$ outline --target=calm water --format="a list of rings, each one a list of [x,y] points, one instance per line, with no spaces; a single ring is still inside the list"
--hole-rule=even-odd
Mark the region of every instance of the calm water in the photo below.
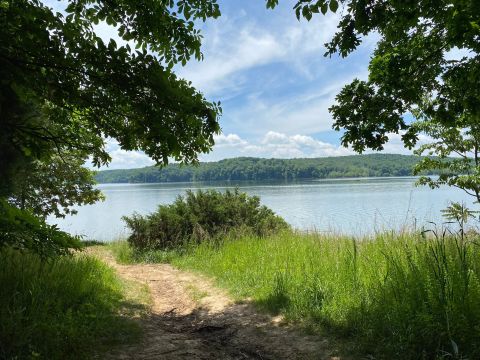
[[[238,186],[241,190],[250,194],[260,196],[262,203],[270,207],[295,227],[300,229],[363,235],[387,229],[397,229],[407,226],[417,226],[428,225],[427,221],[442,222],[439,210],[446,207],[450,201],[465,201],[470,207],[472,200],[460,190],[445,187],[437,190],[414,186],[415,178],[369,178],[363,179],[322,180],[290,184],[241,183],[237,184],[198,184],[186,183],[164,184],[110,184],[98,185],[107,198],[104,202],[79,208],[78,214],[64,219],[49,219],[49,223],[57,223],[63,229],[75,234],[83,235],[87,238],[105,241],[128,234],[121,219],[122,215],[129,215],[135,212],[143,214],[154,211],[159,204],[171,203],[177,195],[182,194],[188,189],[212,188],[221,190]]]

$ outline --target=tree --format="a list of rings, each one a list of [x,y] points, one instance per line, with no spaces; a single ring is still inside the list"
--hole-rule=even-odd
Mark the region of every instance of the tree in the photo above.
[[[437,188],[442,185],[448,185],[461,189],[473,197],[480,203],[480,123],[476,124],[457,122],[457,127],[449,127],[430,120],[419,120],[414,124],[421,131],[428,135],[434,140],[430,143],[422,145],[414,151],[418,156],[426,153],[429,155],[437,155],[434,157],[425,157],[417,163],[414,169],[414,174],[417,175],[427,170],[436,169],[440,171],[440,176],[435,178],[423,176],[419,179],[418,184],[427,185],[433,188]]]
[[[185,80],[177,78],[172,70],[176,63],[184,64],[191,58],[201,59],[201,34],[195,27],[195,21],[218,17],[220,13],[216,0],[67,0],[64,13],[55,12],[39,0],[0,0],[0,129],[0,213],[0,246],[15,243],[21,248],[40,249],[52,245],[52,254],[62,253],[65,247],[78,245],[78,240],[45,223],[43,218],[50,213],[62,217],[75,204],[89,203],[99,198],[99,193],[92,188],[91,175],[80,168],[80,164],[88,155],[95,165],[106,164],[111,160],[105,148],[105,138],[114,138],[124,150],[142,150],[159,163],[167,163],[170,156],[180,162],[197,162],[197,153],[209,151],[213,144],[213,135],[220,131],[218,120],[221,111],[220,104],[209,102]],[[111,40],[107,43],[96,34],[94,26],[102,21],[116,29],[121,44]],[[37,246],[44,239],[46,244]]]
[[[412,149],[417,142],[419,133],[423,132],[434,137],[434,143],[421,149],[442,155],[460,151],[462,160],[450,161],[449,169],[468,173],[465,177],[444,177],[439,181],[463,188],[476,196],[480,186],[478,156],[478,127],[480,119],[480,2],[476,0],[419,0],[300,0],[295,6],[296,15],[310,20],[314,14],[341,11],[338,31],[327,45],[326,57],[337,53],[344,58],[359,46],[363,37],[371,33],[377,33],[380,38],[369,64],[369,76],[367,81],[355,79],[343,88],[336,98],[336,103],[330,109],[334,119],[334,129],[343,130],[342,143],[361,153],[366,149],[382,150],[391,133],[401,134],[405,147]],[[439,165],[444,170],[446,165],[424,161],[422,168]],[[421,116],[412,121],[407,121],[407,113]],[[267,5],[272,7],[278,4],[278,0],[268,0]],[[445,146],[439,143],[446,139],[456,141]],[[475,160],[465,160],[465,156]]]
[[[78,213],[72,206],[92,204],[105,198],[100,190],[95,188],[94,173],[83,166],[86,160],[85,156],[78,152],[76,152],[53,156],[48,162],[37,161],[33,162],[28,170],[18,173],[15,182],[16,189],[9,202],[22,210],[28,209],[38,216],[45,218],[50,215],[63,218],[68,214],[74,214]]]
[[[194,25],[194,20],[220,16],[216,0],[139,1],[69,0],[64,14],[56,13],[38,0],[0,1],[0,124],[2,131],[0,138],[0,151],[5,154],[0,167],[1,195],[8,195],[12,185],[9,181],[21,165],[37,159],[48,159],[52,153],[60,153],[67,149],[81,150],[90,154],[95,165],[106,164],[110,160],[104,146],[106,137],[115,138],[125,150],[142,150],[158,162],[167,163],[170,156],[179,161],[192,162],[197,161],[197,153],[209,151],[213,143],[213,134],[219,132],[218,117],[221,110],[218,104],[210,103],[185,80],[178,79],[172,71],[173,64],[180,63],[184,64],[192,57],[201,59],[200,45],[201,35]],[[94,25],[102,21],[116,28],[119,36],[125,43],[118,45],[113,39],[107,44],[94,32]]]

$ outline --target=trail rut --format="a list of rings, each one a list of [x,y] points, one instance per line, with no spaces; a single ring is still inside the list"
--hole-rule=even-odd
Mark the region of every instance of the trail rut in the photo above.
[[[141,343],[122,346],[114,349],[107,354],[107,359],[164,359],[168,360],[187,359],[195,360],[200,359],[320,359],[339,360],[338,351],[330,341],[318,336],[309,335],[282,324],[280,318],[258,313],[251,303],[236,303],[223,291],[215,287],[209,279],[199,275],[179,270],[168,264],[147,264],[125,265],[117,264],[109,252],[103,251],[98,255],[117,271],[121,277],[147,284],[151,293],[153,302],[150,313],[141,319],[144,334]]]

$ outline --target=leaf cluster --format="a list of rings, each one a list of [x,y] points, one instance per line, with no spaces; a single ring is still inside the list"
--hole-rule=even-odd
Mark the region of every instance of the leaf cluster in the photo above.
[[[0,1],[0,104],[0,198],[44,217],[50,214],[61,216],[72,212],[71,205],[88,204],[102,198],[94,188],[91,173],[80,167],[88,157],[98,166],[107,164],[111,160],[106,149],[106,138],[116,139],[123,150],[142,150],[157,162],[167,164],[170,157],[180,162],[196,162],[198,153],[209,151],[213,145],[213,135],[221,130],[217,121],[221,112],[220,104],[210,102],[187,81],[179,78],[173,73],[173,66],[179,63],[185,65],[190,58],[201,59],[201,34],[197,28],[198,22],[220,16],[217,0],[112,0],[67,0],[63,12],[57,12],[40,0]],[[5,218],[0,229],[10,243],[16,238],[20,245],[27,242],[32,249],[41,238],[55,246],[69,243],[63,232],[56,233],[41,220],[19,210]],[[108,25],[116,34],[117,41],[101,39],[96,32],[96,25]]]
[[[70,249],[80,249],[82,246],[79,237],[71,235],[58,229],[56,225],[49,225],[41,218],[26,210],[21,210],[9,204],[4,200],[0,200],[0,249],[8,246],[23,251],[31,251],[39,255],[44,258],[70,254]]]
[[[375,34],[379,39],[369,65],[369,77],[367,81],[355,80],[343,88],[336,98],[336,103],[330,109],[334,119],[334,129],[343,130],[342,143],[346,146],[351,145],[356,151],[361,152],[368,148],[382,150],[391,133],[401,133],[406,147],[412,148],[418,140],[418,130],[405,120],[405,114],[421,108],[434,121],[450,127],[456,127],[458,121],[465,118],[478,122],[480,118],[480,93],[478,87],[480,79],[480,3],[475,0],[398,1],[394,0],[342,0],[338,1],[312,0],[298,0],[295,6],[297,17],[311,18],[313,13],[342,10],[337,32],[326,46],[326,56],[338,54],[344,57],[357,49],[366,35]],[[423,99],[427,97],[433,100],[427,107]],[[460,49],[466,55],[452,56]]]
[[[73,206],[92,204],[105,198],[100,190],[95,187],[94,173],[83,166],[85,159],[79,152],[73,152],[61,156],[55,155],[47,162],[35,161],[30,166],[17,174],[15,185],[15,192],[9,197],[9,202],[21,209],[28,209],[37,215],[45,218],[51,215],[64,218],[68,214],[77,214]]]
[[[203,19],[220,16],[216,1],[148,1],[140,3],[136,1],[69,1],[64,14],[56,13],[41,2],[25,0],[5,3],[0,9],[0,20],[3,25],[0,34],[0,106],[2,127],[8,130],[10,138],[18,139],[13,146],[21,151],[31,152],[44,145],[86,149],[92,156],[95,164],[105,164],[110,160],[104,148],[104,137],[113,137],[126,150],[143,150],[156,161],[167,163],[169,155],[180,161],[196,161],[196,153],[208,151],[213,144],[213,134],[219,131],[217,117],[220,112],[218,104],[210,103],[186,81],[176,77],[171,68],[178,62],[184,63],[192,57],[201,59],[200,44],[201,36],[192,19]],[[120,45],[113,40],[107,43],[96,34],[94,25],[104,22],[114,27],[124,44]],[[35,118],[48,118],[49,124],[31,124],[19,116],[18,107],[32,111],[31,102],[35,102]]]
[[[480,202],[480,123],[468,121],[458,122],[458,127],[453,127],[439,123],[424,116],[422,120],[417,122],[414,126],[432,138],[432,142],[420,146],[415,152],[419,155],[425,154],[430,155],[437,155],[434,157],[423,157],[414,168],[414,174],[419,174],[422,172],[437,169],[440,173],[439,177],[435,178],[423,176],[418,180],[419,184],[437,188],[442,185],[449,185],[460,189],[475,198],[477,202]]]

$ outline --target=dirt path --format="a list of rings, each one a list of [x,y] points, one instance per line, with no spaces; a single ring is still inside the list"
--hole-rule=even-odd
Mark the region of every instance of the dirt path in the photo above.
[[[236,304],[222,291],[214,287],[209,280],[199,275],[179,270],[167,264],[141,265],[118,265],[109,252],[103,251],[98,254],[110,265],[116,269],[121,277],[147,284],[150,289],[153,302],[150,314],[142,320],[144,335],[141,343],[116,349],[109,354],[107,358],[116,359],[267,359],[338,359],[332,344],[326,340],[315,336],[310,336],[281,325],[280,319],[257,313],[251,304]]]

